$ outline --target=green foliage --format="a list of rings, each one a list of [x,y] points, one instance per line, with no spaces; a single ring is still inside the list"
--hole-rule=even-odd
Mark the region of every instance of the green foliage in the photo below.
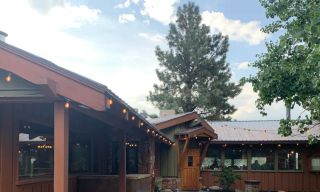
[[[303,107],[310,115],[301,116],[294,120],[282,119],[279,133],[284,136],[292,135],[292,126],[298,126],[301,133],[308,131],[311,124],[318,124],[320,117],[320,35],[320,0],[260,0],[261,4],[266,10],[266,16],[274,21],[262,29],[265,33],[274,34],[281,34],[279,38],[276,42],[266,42],[267,52],[258,56],[256,61],[251,65],[258,69],[258,74],[243,81],[252,83],[254,91],[258,92],[259,97],[256,103],[259,110],[265,115],[265,106],[270,105],[274,102],[283,101],[287,107],[292,108],[297,105]],[[314,144],[319,138],[319,134],[309,136],[309,141]]]
[[[142,110],[140,113],[139,110],[136,109],[137,112],[139,112],[139,114],[145,118],[151,118],[152,119],[160,117],[156,114],[151,114],[146,111],[147,110]]]
[[[221,171],[214,171],[212,175],[216,176],[218,177],[218,181],[220,186],[223,190],[230,190],[231,186],[233,185],[235,181],[241,179],[239,175],[234,172],[233,171],[231,167],[224,167],[224,165],[221,169]]]
[[[229,119],[229,115],[235,112],[236,108],[227,101],[240,93],[240,86],[230,82],[231,75],[228,62],[226,64],[226,56],[229,44],[228,38],[220,34],[210,34],[210,30],[208,26],[201,24],[202,19],[199,11],[199,7],[193,3],[189,3],[178,8],[176,23],[171,23],[167,38],[169,49],[166,51],[157,46],[155,52],[161,68],[156,70],[157,75],[161,83],[154,85],[154,91],[150,92],[148,99],[155,105],[161,109],[173,109],[177,112],[188,112],[196,110],[201,113],[204,118],[212,120]]]

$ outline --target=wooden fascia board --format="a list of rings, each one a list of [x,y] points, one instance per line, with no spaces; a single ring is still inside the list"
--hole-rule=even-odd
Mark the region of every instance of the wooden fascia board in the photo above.
[[[65,97],[89,107],[98,111],[105,111],[105,97],[104,92],[78,82],[78,81],[67,76],[47,68],[15,54],[3,49],[0,49],[0,68],[17,75],[30,82],[39,85],[43,85],[48,79],[55,82],[56,86],[56,94]]]

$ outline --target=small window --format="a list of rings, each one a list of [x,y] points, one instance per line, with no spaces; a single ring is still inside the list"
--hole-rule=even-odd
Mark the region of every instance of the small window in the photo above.
[[[193,156],[188,156],[188,167],[193,167]]]
[[[320,171],[320,157],[315,157],[311,159],[311,167],[312,171]]]

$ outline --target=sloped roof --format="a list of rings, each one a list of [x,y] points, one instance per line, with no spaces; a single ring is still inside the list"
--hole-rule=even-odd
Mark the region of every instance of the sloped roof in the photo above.
[[[99,102],[103,103],[103,107],[99,107],[104,109],[105,103],[105,96],[106,94],[112,97],[113,99],[121,104],[129,110],[133,114],[146,123],[151,128],[156,131],[168,140],[173,142],[168,138],[152,124],[138,113],[129,105],[127,103],[114,93],[106,86],[102,84],[85,77],[73,72],[63,68],[57,65],[52,62],[40,57],[21,49],[2,41],[0,41],[0,49],[12,54],[17,57],[42,67],[49,71],[53,72],[56,74],[60,75],[80,84],[85,86],[91,88],[92,92],[97,92],[104,99]],[[4,66],[4,69],[14,73],[14,72],[7,69],[6,68],[12,69],[12,66],[6,62],[4,62],[0,66]],[[18,66],[23,69],[24,66]],[[77,95],[77,93],[73,93],[73,95]],[[85,97],[79,96],[83,99]],[[42,74],[36,74],[39,75],[44,75]],[[1,64],[1,59],[0,62]]]
[[[264,121],[216,121],[210,122],[210,126],[211,125],[218,135],[218,139],[211,142],[272,142],[303,142],[308,140],[308,134],[316,133],[320,134],[320,128],[316,127],[312,128],[309,133],[301,134],[298,132],[297,127],[293,127],[293,132],[292,136],[287,137],[283,137],[278,134],[278,130],[280,121],[276,120],[268,120]]]
[[[150,122],[153,124],[157,124],[172,120],[182,117],[186,115],[188,115],[193,113],[195,112],[186,112],[188,113],[183,113],[174,115],[170,115],[163,117],[156,118],[152,119],[149,119],[149,123]]]
[[[189,138],[193,137],[197,137],[201,136],[210,137],[214,139],[218,138],[217,137],[217,136],[214,131],[202,126],[202,127],[193,128],[189,128],[179,132],[174,135],[181,136],[188,136]]]

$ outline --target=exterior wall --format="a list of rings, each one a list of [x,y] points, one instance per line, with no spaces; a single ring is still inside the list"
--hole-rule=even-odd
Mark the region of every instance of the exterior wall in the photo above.
[[[14,179],[13,152],[12,154],[13,148],[13,129],[14,125],[13,124],[13,107],[12,105],[4,104],[0,104],[0,191],[3,192],[9,192],[13,191]]]
[[[38,181],[22,184],[17,185],[15,188],[15,192],[53,192],[53,181],[54,180],[50,179],[46,181]],[[71,177],[69,180],[69,192],[77,192],[77,181],[76,177]]]
[[[245,186],[244,185],[244,180],[257,180],[261,181],[259,186],[259,190],[264,191],[320,191],[320,172],[311,172],[311,161],[310,157],[320,152],[318,146],[313,148],[304,150],[303,159],[303,164],[302,171],[260,171],[256,170],[242,171],[234,171],[239,174],[242,179],[235,182],[234,188],[237,189],[244,190]],[[201,182],[203,186],[207,187],[214,186],[218,186],[218,180],[217,176],[212,176],[212,171],[208,170],[202,170],[201,173],[202,180]]]
[[[79,192],[101,192],[110,191],[115,192],[119,190],[119,180],[118,176],[112,175],[108,176],[81,176],[79,179]],[[148,175],[128,175],[126,184],[127,186],[127,192],[151,192],[152,190],[152,179],[151,175],[146,174]]]
[[[18,172],[16,164],[17,162],[18,146],[16,145],[17,141],[17,123],[16,119],[19,119],[19,113],[24,110],[22,105],[12,104],[0,104],[0,192],[49,192],[53,191],[53,178],[44,179],[44,178],[28,180],[23,181],[19,181],[17,175]],[[75,178],[70,178],[69,183],[69,192],[76,192],[76,188],[77,184]],[[39,111],[34,108],[33,110],[33,114],[24,113],[24,115],[29,117],[33,115],[40,115]],[[46,118],[46,115],[42,113],[43,121],[49,124],[50,120]]]
[[[160,175],[163,177],[178,177],[178,155],[179,151],[178,150],[179,146],[176,141],[176,145],[171,147],[165,146],[161,147],[160,150]],[[174,127],[163,130],[162,130],[165,135],[169,138],[173,140],[175,140],[175,134],[185,129],[186,125],[182,124]]]
[[[320,173],[312,173],[307,171],[302,173],[290,172],[276,172],[246,171],[238,172],[242,178],[236,182],[234,187],[237,189],[244,189],[244,180],[258,180],[262,182],[259,186],[259,190],[268,191],[280,191],[278,190],[285,191],[320,191]],[[202,184],[206,186],[214,186],[218,185],[217,183],[218,179],[216,176],[212,176],[212,171],[202,171],[201,174],[202,179]]]

